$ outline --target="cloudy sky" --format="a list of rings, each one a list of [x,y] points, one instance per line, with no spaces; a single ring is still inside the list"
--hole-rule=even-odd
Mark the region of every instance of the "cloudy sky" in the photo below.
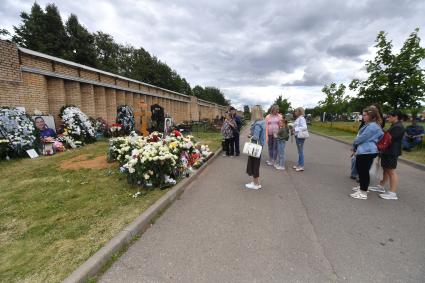
[[[331,82],[346,83],[355,78],[364,78],[364,60],[374,57],[374,41],[378,32],[384,30],[393,41],[395,50],[399,49],[406,38],[417,27],[421,28],[420,37],[425,39],[425,0],[329,0],[325,1],[281,0],[260,1],[256,0],[235,1],[229,0],[104,0],[92,1],[36,0],[43,8],[46,3],[56,3],[65,19],[72,13],[76,14],[81,22],[92,32],[99,30],[113,35],[116,41],[144,48],[164,61],[189,81],[190,85],[215,86],[223,90],[226,96],[236,106],[259,104],[267,106],[280,94],[289,99],[293,106],[311,107],[324,97],[321,91],[322,86]],[[12,26],[20,23],[20,11],[29,11],[33,1],[3,0],[0,7],[0,27],[12,31]]]

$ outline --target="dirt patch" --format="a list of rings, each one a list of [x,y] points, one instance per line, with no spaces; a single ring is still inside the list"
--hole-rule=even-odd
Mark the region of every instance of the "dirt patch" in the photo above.
[[[90,169],[103,169],[108,168],[113,166],[113,163],[108,163],[106,157],[104,156],[100,156],[90,159],[89,158],[90,156],[86,154],[82,155],[80,155],[69,160],[68,160],[61,162],[60,167],[63,170],[69,170]]]

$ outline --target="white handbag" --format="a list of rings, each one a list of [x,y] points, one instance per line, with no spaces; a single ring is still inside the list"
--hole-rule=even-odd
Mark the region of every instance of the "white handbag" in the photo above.
[[[257,143],[253,143],[252,140],[250,140],[244,144],[243,153],[253,157],[259,158],[262,152],[262,146]]]
[[[309,138],[309,134],[308,130],[301,130],[303,131],[299,131],[297,134],[297,138],[304,139],[305,139]]]

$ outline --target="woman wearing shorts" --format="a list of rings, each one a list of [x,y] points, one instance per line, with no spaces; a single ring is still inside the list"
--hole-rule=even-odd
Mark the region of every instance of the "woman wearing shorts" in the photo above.
[[[398,181],[398,177],[396,173],[397,162],[398,158],[401,154],[402,139],[404,135],[405,129],[401,121],[402,117],[401,113],[397,111],[394,111],[387,114],[387,121],[392,124],[388,131],[391,136],[391,144],[386,150],[381,153],[381,165],[383,169],[383,178],[380,182],[378,188],[382,189],[384,192],[379,195],[381,198],[389,200],[397,200],[398,198],[397,193],[396,195]],[[389,191],[385,191],[384,187],[389,179],[390,189]]]

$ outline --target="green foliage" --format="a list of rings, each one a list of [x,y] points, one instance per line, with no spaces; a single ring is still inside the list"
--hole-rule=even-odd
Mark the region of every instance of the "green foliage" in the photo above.
[[[58,8],[53,4],[48,4],[44,12],[37,3],[33,4],[30,15],[22,11],[21,16],[23,23],[18,27],[14,27],[15,34],[12,38],[13,41],[24,47],[58,57],[66,58],[68,51],[68,39],[65,30]]]
[[[251,114],[250,109],[248,105],[244,105],[243,109],[245,110],[243,110],[244,114],[244,119],[246,120],[250,120],[251,118]]]
[[[336,83],[332,83],[328,85],[326,85],[322,88],[322,92],[326,94],[326,98],[318,103],[325,112],[336,114],[341,114],[345,110],[348,103],[348,97],[344,96],[346,87],[344,84],[336,85]]]
[[[358,90],[358,96],[366,104],[376,102],[382,105],[384,109],[394,109],[415,108],[419,107],[424,100],[425,96],[425,76],[424,71],[420,66],[421,61],[425,59],[425,49],[420,46],[420,39],[418,35],[419,29],[415,29],[404,43],[399,54],[392,54],[392,42],[387,40],[386,34],[382,31],[378,34],[375,47],[378,49],[375,59],[366,62],[366,70],[370,77],[363,81],[356,79],[351,82],[350,89],[354,90]]]
[[[289,102],[287,98],[283,98],[282,95],[279,95],[279,96],[268,109],[267,113],[268,115],[271,111],[271,106],[275,104],[278,105],[279,109],[279,112],[283,115],[287,115],[285,114],[291,111],[292,111],[291,103]]]
[[[10,36],[10,34],[8,30],[1,28],[0,29],[0,38],[4,39],[8,39]]]
[[[66,23],[66,30],[68,37],[68,45],[69,51],[67,55],[67,59],[82,64],[94,67],[96,66],[96,51],[94,47],[94,40],[93,35],[88,32],[87,29],[80,24],[76,15],[71,14]]]
[[[220,105],[224,105],[228,106],[230,105],[230,101],[225,98],[223,92],[222,94],[221,90],[215,87],[206,87],[204,88],[198,85],[194,87],[192,91],[193,95],[201,99],[209,101],[214,102]]]

